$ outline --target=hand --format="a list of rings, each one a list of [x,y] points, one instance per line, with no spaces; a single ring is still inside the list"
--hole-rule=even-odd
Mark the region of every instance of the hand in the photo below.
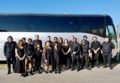
[[[67,52],[63,54],[67,55],[69,53]]]
[[[114,55],[114,51],[112,51],[112,55]]]
[[[73,55],[77,54],[75,53],[77,52],[73,52]]]
[[[39,51],[42,52],[42,50]]]
[[[98,51],[94,50],[94,53],[97,54],[97,52]]]
[[[89,53],[89,57],[92,57],[92,53]]]
[[[66,53],[63,54],[66,55]]]
[[[22,59],[23,58],[19,58],[20,62]]]
[[[49,61],[45,60],[45,64],[46,63]]]

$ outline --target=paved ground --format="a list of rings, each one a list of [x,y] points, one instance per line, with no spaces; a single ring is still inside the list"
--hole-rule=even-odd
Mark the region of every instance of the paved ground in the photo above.
[[[25,78],[20,76],[19,74],[15,74],[13,73],[9,75],[6,74],[6,65],[4,65],[0,64],[0,83],[120,83],[120,64],[115,66],[113,70],[108,69],[110,68],[105,68],[105,69],[101,67],[102,68],[97,69],[99,68],[94,68],[91,70],[81,70],[80,72],[74,71],[70,71],[70,70],[63,72],[60,74],[53,74],[55,73],[50,74],[46,74],[44,73],[40,74],[36,74],[32,76],[25,77]]]

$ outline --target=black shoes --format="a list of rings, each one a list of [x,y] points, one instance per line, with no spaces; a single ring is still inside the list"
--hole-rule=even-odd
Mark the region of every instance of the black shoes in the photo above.
[[[7,73],[8,75],[12,73],[10,72]]]
[[[31,75],[33,75],[32,69],[30,72]]]
[[[11,74],[11,71],[9,69],[7,74]]]
[[[76,68],[72,67],[71,71],[74,71],[75,69]]]

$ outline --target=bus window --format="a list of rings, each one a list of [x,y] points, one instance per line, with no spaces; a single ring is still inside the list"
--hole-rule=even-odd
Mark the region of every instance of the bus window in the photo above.
[[[81,19],[79,23],[78,24],[78,28],[79,26],[78,30],[79,32],[83,32],[93,34],[98,35],[103,37],[104,35],[104,18],[100,17],[82,17],[79,19]]]
[[[114,42],[116,39],[115,31],[113,26],[112,25],[108,25],[107,28],[106,35],[110,37],[108,38],[112,39],[110,40]]]
[[[28,21],[29,25],[27,26],[32,30],[29,32],[52,32],[54,29],[54,24],[53,26],[54,22],[54,18],[51,16],[29,16]]]
[[[76,27],[77,19],[76,17],[62,17],[58,16],[60,17],[55,17],[55,21],[54,28],[55,26],[54,31],[57,32],[75,32]]]
[[[4,31],[4,32],[8,31],[11,32],[11,31],[15,32],[18,31],[16,32],[21,31],[28,31],[29,30],[27,26],[27,17],[25,16],[0,16],[0,31]]]

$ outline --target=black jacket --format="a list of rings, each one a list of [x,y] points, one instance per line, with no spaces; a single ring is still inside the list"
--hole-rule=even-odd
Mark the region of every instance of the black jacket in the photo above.
[[[74,45],[74,42],[71,46],[71,54],[74,52],[76,52],[76,55],[80,53],[80,44],[79,43],[75,43]]]
[[[114,49],[115,48],[114,44],[111,42],[105,43],[107,42],[103,42],[102,45],[102,49],[103,53],[107,54],[111,54],[113,48]]]
[[[34,40],[33,42],[33,46],[37,46],[35,45],[38,44],[42,47],[42,41],[40,40]]]
[[[25,55],[28,56],[33,56],[34,52],[34,46],[31,44],[27,44],[25,48]]]
[[[15,57],[15,54],[16,42],[12,41],[13,42],[5,42],[4,47],[4,54],[6,57],[7,58]]]

